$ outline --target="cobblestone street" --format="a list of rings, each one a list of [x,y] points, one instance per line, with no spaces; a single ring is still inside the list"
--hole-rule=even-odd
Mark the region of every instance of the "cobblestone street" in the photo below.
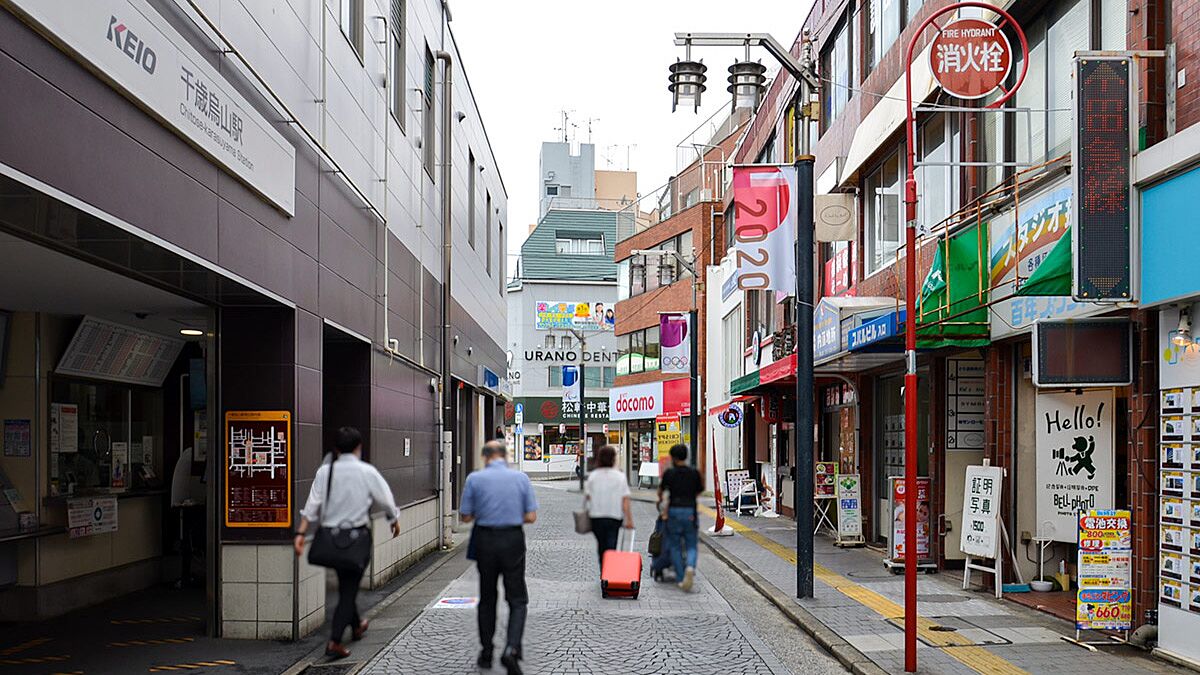
[[[653,523],[653,505],[635,501],[634,512],[638,527],[637,547],[644,555],[643,589],[638,600],[605,600],[600,597],[594,537],[574,534],[569,517],[579,498],[566,482],[536,483],[540,507],[538,523],[527,528],[527,576],[531,598],[524,643],[526,673],[766,674],[843,672],[842,668],[784,617],[702,547],[696,589],[687,595],[670,583],[656,584],[650,577],[646,542]],[[368,673],[471,673],[479,649],[474,610],[436,607],[436,599],[362,671]],[[479,588],[473,566],[443,590],[437,597],[477,597]],[[497,656],[502,646],[506,612],[502,601],[497,638]]]

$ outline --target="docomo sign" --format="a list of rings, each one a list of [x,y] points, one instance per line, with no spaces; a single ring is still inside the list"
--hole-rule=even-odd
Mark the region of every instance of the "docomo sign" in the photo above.
[[[609,420],[651,419],[663,413],[663,383],[661,381],[610,389]]]
[[[930,47],[930,66],[935,79],[947,93],[962,99],[977,99],[986,97],[1002,85],[1011,71],[1013,59],[1011,44],[1003,31],[991,22],[974,18],[960,18],[941,28]]]

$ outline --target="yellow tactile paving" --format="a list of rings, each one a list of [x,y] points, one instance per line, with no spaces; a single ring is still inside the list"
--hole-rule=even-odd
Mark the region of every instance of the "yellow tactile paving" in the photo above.
[[[943,652],[980,673],[1004,675],[1019,675],[1027,672],[983,647],[975,646],[968,639],[953,632],[933,631],[935,623],[923,617],[918,617],[918,635],[929,644],[939,647],[950,647]],[[904,607],[873,591],[819,564],[814,564],[814,577],[824,583],[887,619],[895,619],[903,625]],[[726,516],[726,524],[744,537],[793,565],[797,562],[795,551]],[[701,505],[700,510],[710,516],[715,517],[715,510]]]

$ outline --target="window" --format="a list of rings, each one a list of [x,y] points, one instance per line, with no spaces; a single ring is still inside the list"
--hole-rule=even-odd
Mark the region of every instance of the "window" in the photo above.
[[[486,240],[486,271],[489,276],[493,273],[492,262],[493,254],[492,212],[493,214],[492,199],[489,191],[486,195],[485,205],[486,209],[485,216]]]
[[[557,365],[548,367],[548,387],[563,387],[562,376],[562,366]]]
[[[584,366],[584,385],[585,389],[597,389],[602,386],[603,376],[602,368],[597,366]]]
[[[822,111],[820,123],[822,132],[843,112],[850,98],[851,88],[854,84],[853,75],[853,53],[849,20],[843,20],[825,46],[820,56]]]
[[[544,341],[545,347],[549,349],[553,349],[555,345],[555,336],[552,334],[547,334]]]
[[[865,188],[863,196],[866,214],[865,224],[867,275],[872,274],[891,263],[900,244],[902,203],[903,198],[900,180],[900,151],[890,155],[864,182]]]
[[[556,236],[556,254],[563,255],[595,255],[602,256],[606,254],[602,235],[589,235],[587,236]]]
[[[571,336],[567,335],[564,335],[559,338],[559,345],[562,350],[568,350],[572,349],[573,345],[573,341]]]
[[[616,368],[612,366],[604,366],[602,371],[603,375],[603,380],[602,387],[606,388],[610,388],[614,386]]]
[[[722,357],[724,364],[723,372],[725,377],[723,387],[723,392],[725,399],[730,396],[729,388],[731,381],[743,374],[745,360],[741,351],[736,349],[722,349]],[[742,308],[738,306],[722,319],[722,335],[725,345],[737,345],[741,340],[741,336],[744,330]]]
[[[921,128],[918,138],[919,162],[929,163],[916,168],[918,191],[918,226],[920,232],[926,233],[950,216],[955,211],[958,201],[959,173],[948,166],[935,166],[930,164],[944,164],[958,160],[958,135],[954,117],[949,115],[933,115]],[[994,118],[1000,114],[990,114]],[[837,242],[844,245],[848,242]]]
[[[422,93],[422,146],[423,166],[429,177],[433,179],[436,160],[435,145],[435,136],[436,124],[434,112],[435,63],[433,54],[426,44],[425,55],[425,74]]]
[[[546,188],[546,196],[558,196],[559,192],[559,185],[548,185]]]
[[[392,40],[391,47],[391,106],[391,111],[403,134],[405,128],[405,83],[406,79],[405,64],[405,0],[392,0],[390,26]]]
[[[923,0],[866,0],[863,6],[864,16],[864,30],[865,68],[868,73],[874,68],[893,45],[906,25],[917,13],[923,4]]]
[[[476,161],[473,153],[468,151],[468,177],[467,201],[468,223],[468,242],[473,250],[475,247],[476,217],[476,179],[477,173]]]
[[[759,331],[764,338],[774,332],[774,314],[775,310],[774,291],[748,291],[744,302],[747,308],[748,328],[745,339],[745,347],[752,347],[752,336],[755,331]]]
[[[619,299],[624,299],[666,286],[691,276],[685,266],[673,255],[639,255],[618,264],[618,289]],[[647,249],[649,250],[676,251],[687,260],[692,260],[694,253],[693,232],[689,230]],[[628,296],[621,296],[626,290],[628,288]]]
[[[656,325],[624,335],[617,336],[618,346],[618,360],[615,375],[624,375],[658,370],[660,358],[659,329]]]
[[[504,230],[504,225],[502,221],[498,221],[498,243],[497,258],[499,285],[500,295],[504,295],[506,283],[506,246]]]
[[[358,59],[362,62],[363,56],[364,27],[363,0],[339,0],[338,24],[343,34],[350,43]]]

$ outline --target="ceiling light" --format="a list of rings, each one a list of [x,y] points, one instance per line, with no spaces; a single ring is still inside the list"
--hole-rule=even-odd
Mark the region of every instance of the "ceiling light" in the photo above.
[[[179,331],[181,335],[192,337],[203,336],[204,332],[201,330],[189,328],[186,328]]]
[[[1191,346],[1194,342],[1191,330],[1190,309],[1186,307],[1180,310],[1180,317],[1178,326],[1176,331],[1172,338],[1172,343],[1177,346],[1184,347]]]

